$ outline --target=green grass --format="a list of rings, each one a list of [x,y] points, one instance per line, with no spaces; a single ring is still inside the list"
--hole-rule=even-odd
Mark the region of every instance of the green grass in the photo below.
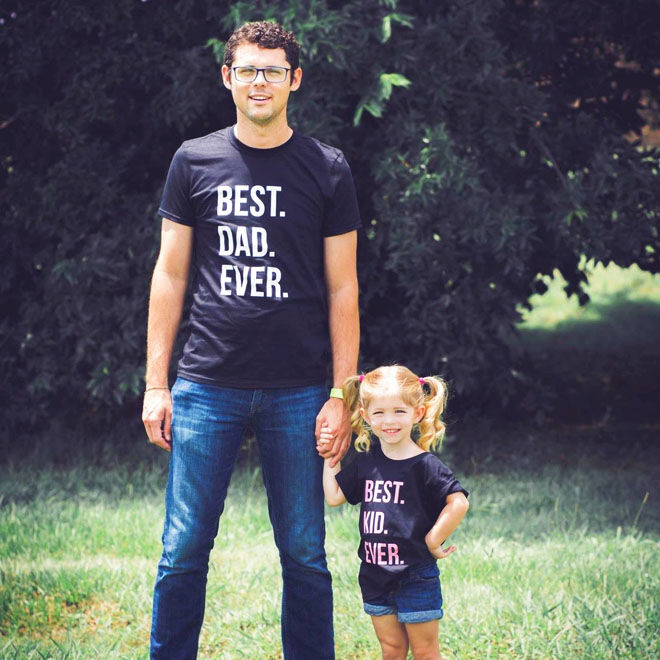
[[[454,437],[449,440],[447,456],[471,492],[472,509],[454,539],[460,550],[441,565],[447,615],[440,625],[440,642],[446,660],[472,660],[522,658],[556,660],[627,658],[645,660],[660,656],[660,512],[657,505],[658,461],[648,459],[643,443],[627,451],[607,452],[593,438],[584,440],[591,448],[566,442],[559,454],[556,439],[530,434],[522,440],[500,432],[473,448]],[[0,511],[0,657],[8,659],[146,659],[152,588],[159,553],[166,471],[165,455],[151,454],[99,460],[93,468],[85,461],[58,467],[43,465],[35,457],[0,469],[3,499]],[[279,568],[258,469],[244,465],[233,480],[211,563],[206,617],[199,658],[247,658],[263,660],[279,658]],[[337,657],[346,660],[380,657],[368,617],[362,613],[357,580],[357,510],[349,506],[327,511],[329,561],[334,578]],[[526,458],[511,468],[514,453],[523,452]]]
[[[543,295],[534,295],[530,298],[531,310],[521,310],[523,321],[520,326],[524,338],[534,351],[547,349],[586,350],[591,353],[619,354],[634,351],[649,355],[660,356],[660,343],[657,338],[660,327],[660,274],[654,275],[641,270],[636,265],[624,270],[612,263],[606,267],[585,261],[582,267],[588,278],[586,290],[591,300],[584,306],[580,307],[576,295],[567,297],[564,290],[566,282],[559,272],[555,271],[554,277],[542,278],[548,289]]]
[[[549,288],[543,295],[535,294],[530,298],[531,310],[523,310],[524,327],[530,329],[557,330],[563,323],[596,322],[603,320],[605,308],[619,307],[623,304],[660,305],[660,274],[656,275],[643,271],[634,265],[626,269],[621,268],[612,263],[607,266],[584,260],[581,269],[586,273],[588,280],[586,290],[590,297],[590,302],[581,308],[576,295],[567,297],[564,290],[567,283],[557,270],[552,277],[543,276],[542,280]]]

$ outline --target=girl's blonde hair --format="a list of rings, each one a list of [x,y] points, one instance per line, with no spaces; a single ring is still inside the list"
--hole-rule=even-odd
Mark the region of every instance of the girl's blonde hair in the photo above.
[[[424,451],[440,446],[446,428],[441,418],[447,398],[447,386],[441,378],[433,376],[420,378],[406,367],[398,365],[380,367],[362,375],[350,376],[343,384],[344,401],[351,411],[351,427],[356,434],[355,447],[358,451],[368,451],[371,443],[371,430],[360,413],[360,408],[367,410],[373,397],[394,386],[399,389],[403,402],[414,408],[424,405],[425,411],[423,417],[419,423],[419,435],[415,440]]]

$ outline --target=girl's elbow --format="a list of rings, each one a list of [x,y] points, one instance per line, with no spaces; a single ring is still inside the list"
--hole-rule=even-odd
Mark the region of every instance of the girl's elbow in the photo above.
[[[465,515],[470,507],[470,503],[466,497],[465,497],[460,500],[460,504],[462,515]]]
[[[468,510],[470,505],[468,500],[466,496],[462,493],[451,502],[451,506],[454,511],[462,517],[466,514]]]
[[[326,494],[325,499],[326,503],[331,507],[336,507],[344,503],[346,500],[337,494]]]

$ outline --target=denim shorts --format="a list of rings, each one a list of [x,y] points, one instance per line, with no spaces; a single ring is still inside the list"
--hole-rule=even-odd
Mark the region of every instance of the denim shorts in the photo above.
[[[411,566],[401,578],[395,589],[385,593],[370,602],[364,602],[364,611],[371,616],[381,616],[391,614],[395,614],[400,623],[420,623],[443,618],[443,612],[442,608],[443,602],[438,568],[435,561]]]

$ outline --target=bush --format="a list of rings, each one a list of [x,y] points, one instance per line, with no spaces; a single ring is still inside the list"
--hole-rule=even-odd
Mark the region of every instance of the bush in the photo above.
[[[621,137],[641,127],[639,110],[657,103],[657,34],[638,34],[638,14],[613,2],[600,4],[597,13],[581,3],[478,0],[468,3],[381,0],[241,2],[121,0],[111,3],[36,0],[27,8],[2,10],[0,53],[7,64],[0,86],[2,255],[0,260],[2,304],[0,363],[5,371],[0,398],[11,427],[42,424],[55,415],[108,421],[141,397],[148,283],[158,244],[157,203],[169,160],[179,142],[234,122],[232,100],[220,86],[217,62],[226,36],[241,21],[273,17],[295,31],[303,43],[304,87],[292,97],[291,120],[296,127],[344,149],[353,169],[366,231],[360,246],[364,366],[399,360],[424,373],[441,373],[450,379],[461,405],[500,410],[514,401],[533,410],[539,403],[528,387],[534,379],[516,342],[517,307],[543,286],[538,276],[559,267],[571,292],[581,292],[580,256],[658,271],[658,156]]]

